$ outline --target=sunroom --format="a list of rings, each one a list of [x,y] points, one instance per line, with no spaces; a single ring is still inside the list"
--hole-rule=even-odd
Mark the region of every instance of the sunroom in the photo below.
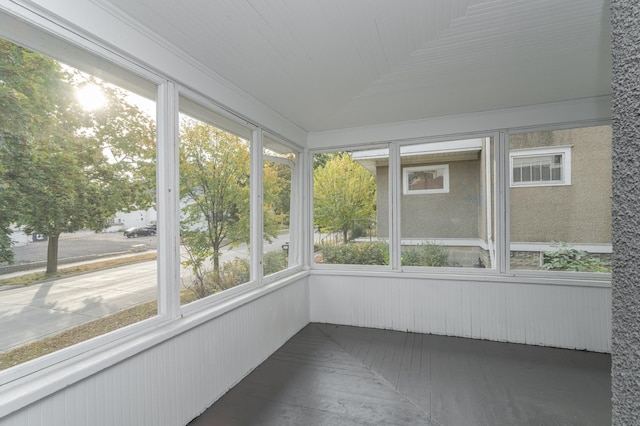
[[[633,424],[640,415],[637,233],[638,117],[638,6],[630,2],[597,0],[473,1],[273,1],[163,2],[120,0],[70,1],[0,0],[0,156],[0,327],[0,425],[373,424]],[[44,274],[27,282],[10,280],[32,273],[33,267]]]

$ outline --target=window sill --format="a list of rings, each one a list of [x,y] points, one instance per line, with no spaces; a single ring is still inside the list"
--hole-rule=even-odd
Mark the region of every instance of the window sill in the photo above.
[[[3,403],[0,407],[0,418],[4,417],[52,394],[155,346],[189,330],[238,308],[308,276],[309,271],[302,271],[284,277],[279,281],[257,287],[252,287],[239,294],[204,305],[173,320],[157,317],[161,320],[145,322],[144,328],[119,338],[113,338],[107,342],[99,337],[96,342],[88,341],[75,346],[69,349],[86,348],[83,352],[70,356],[59,362],[25,374],[25,368],[28,364],[12,367],[12,372],[22,375],[0,387],[0,399]]]

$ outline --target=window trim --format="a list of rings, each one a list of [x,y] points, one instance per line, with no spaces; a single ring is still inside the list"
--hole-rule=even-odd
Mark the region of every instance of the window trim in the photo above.
[[[413,195],[432,194],[449,193],[450,191],[449,164],[439,164],[437,165],[414,166],[408,167],[403,167],[402,169],[403,195]],[[439,171],[444,170],[443,177],[443,188],[433,189],[415,189],[413,190],[409,188],[409,177],[411,172],[418,172]]]
[[[566,186],[571,185],[571,157],[572,145],[564,145],[562,146],[552,146],[533,148],[509,150],[509,180],[511,188],[518,187],[532,187],[555,186]],[[513,171],[515,158],[528,158],[548,156],[550,155],[562,155],[561,179],[550,181],[538,181],[514,182]]]

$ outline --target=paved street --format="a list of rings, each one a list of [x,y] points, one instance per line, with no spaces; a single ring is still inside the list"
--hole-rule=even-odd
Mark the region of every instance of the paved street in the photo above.
[[[0,287],[0,352],[4,352],[21,345],[53,335],[70,328],[155,299],[157,290],[157,265],[155,260],[78,275],[73,277],[52,280],[44,283],[4,290]],[[119,234],[86,234],[65,239],[65,253],[75,258],[82,253],[121,253],[128,250],[132,244],[147,244],[147,248],[156,248],[156,237],[143,237],[128,239]],[[19,255],[23,261],[30,258],[38,261],[43,246],[46,255],[46,243],[35,243],[26,247]],[[223,251],[221,262],[247,256],[247,245],[242,245],[237,248]],[[273,251],[282,250],[282,246],[289,238],[288,234],[279,237],[270,244],[265,245],[265,251]],[[182,267],[181,276],[183,281],[188,280],[189,271]],[[28,253],[31,248],[36,253]]]
[[[94,320],[115,312],[152,300],[156,297],[156,262],[151,261],[107,270],[84,274],[73,277],[53,280],[48,282],[4,291],[0,291],[0,324],[2,331],[0,335],[0,352],[55,334],[77,325]]]
[[[104,233],[84,232],[86,233],[62,234],[59,243],[59,265],[68,263],[127,253],[131,251],[135,245],[144,244],[146,249],[153,250],[157,249],[157,239],[154,235],[135,238],[125,238],[122,233]],[[48,244],[46,240],[38,242],[30,242],[27,246],[14,247],[14,265],[0,266],[0,278],[6,273],[45,266]]]

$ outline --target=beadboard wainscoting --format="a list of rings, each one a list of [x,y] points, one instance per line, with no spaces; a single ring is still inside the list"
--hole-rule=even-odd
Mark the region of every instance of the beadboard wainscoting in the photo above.
[[[607,282],[577,283],[529,279],[493,280],[487,277],[478,278],[432,277],[400,277],[393,274],[364,274],[314,271],[310,279],[311,322],[326,323],[425,333],[602,352],[611,352],[611,287]]]
[[[250,301],[189,329],[104,369],[80,381],[76,382],[1,419],[0,425],[42,426],[129,425],[169,426],[184,425],[197,416],[267,358],[290,338],[309,323],[308,283],[306,276],[273,290],[264,289],[264,293]],[[193,315],[208,315],[205,310]],[[175,322],[191,320],[186,317]],[[175,323],[166,328],[176,327]]]

